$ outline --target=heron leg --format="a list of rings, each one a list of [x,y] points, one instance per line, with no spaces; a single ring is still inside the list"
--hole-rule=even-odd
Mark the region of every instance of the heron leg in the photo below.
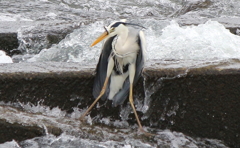
[[[129,75],[130,85],[129,100],[130,103],[132,108],[135,115],[135,117],[137,121],[139,128],[139,130],[145,134],[145,135],[149,136],[153,136],[154,134],[149,133],[144,130],[140,121],[138,117],[138,115],[134,105],[133,96],[133,84],[135,73],[135,66],[136,65],[133,64],[129,65]]]
[[[139,129],[142,130],[143,130],[141,123],[139,119],[134,105],[133,98],[133,84],[135,73],[135,69],[136,69],[134,64],[130,64],[129,67],[129,73],[130,87],[129,97],[129,101],[134,112],[137,122],[139,126]]]
[[[94,106],[104,94],[106,90],[107,84],[108,86],[108,81],[111,74],[114,66],[114,62],[112,57],[110,58],[109,59],[107,70],[107,75],[105,79],[104,84],[101,91],[99,95],[87,110],[80,118],[81,122],[82,120],[83,122],[84,118]]]
[[[104,84],[101,91],[99,95],[87,110],[80,118],[81,122],[82,120],[83,122],[84,118],[88,113],[94,106],[99,100],[105,92],[106,91],[106,87],[108,83],[109,77],[106,77]]]
[[[139,119],[134,105],[132,93],[133,91],[133,86],[131,82],[130,87],[129,100],[130,103],[136,118],[139,128],[142,132],[143,129],[141,123]]]

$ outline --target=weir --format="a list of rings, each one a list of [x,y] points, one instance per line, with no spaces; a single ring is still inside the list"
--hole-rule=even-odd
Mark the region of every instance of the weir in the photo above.
[[[149,61],[143,71],[142,77],[134,88],[134,94],[135,104],[143,126],[151,127],[159,129],[168,129],[186,134],[195,137],[202,137],[222,140],[229,147],[240,147],[240,130],[239,126],[240,120],[239,114],[240,110],[239,105],[240,89],[240,61],[235,59],[227,60],[211,62],[193,61]],[[1,106],[9,106],[21,110],[21,104],[43,105],[52,108],[57,107],[68,113],[72,113],[76,107],[82,110],[86,109],[94,100],[92,96],[92,88],[94,77],[94,72],[95,66],[81,66],[77,63],[53,62],[43,62],[41,63],[24,63],[0,64],[0,88],[1,96],[0,98]],[[137,124],[127,100],[123,105],[115,108],[111,107],[111,102],[101,100],[95,108],[91,111],[90,115],[93,120],[93,124],[100,124],[102,118],[109,117],[111,121],[118,120],[125,120],[131,125]],[[17,134],[15,135],[5,131],[4,135],[10,135],[11,138],[1,142],[10,141],[12,138],[18,141],[46,134],[43,128],[30,123],[28,124],[15,123],[7,119],[2,115],[0,118],[0,128],[11,128],[25,136],[20,138]],[[59,135],[62,131],[52,125],[49,131],[55,135]]]
[[[71,1],[48,0],[35,1],[23,0],[14,2],[7,0],[0,0],[0,63],[14,63],[12,64],[0,64],[0,147],[19,147],[23,148],[48,147],[142,147],[146,148],[159,147],[182,147],[186,148],[211,147],[223,148],[230,147],[236,148],[240,147],[239,129],[239,98],[240,94],[239,87],[240,31],[239,0],[228,1],[224,0],[146,1],[133,0],[127,1]],[[144,69],[142,77],[134,88],[134,103],[143,126],[148,132],[157,134],[150,138],[142,135],[137,131],[138,127],[131,107],[127,100],[120,106],[113,108],[110,101],[100,100],[86,118],[86,123],[80,122],[79,118],[93,101],[92,91],[94,76],[94,70],[100,54],[101,43],[90,49],[91,42],[104,31],[103,26],[121,19],[126,19],[131,23],[138,24],[145,27],[144,31],[147,45],[147,64]]]

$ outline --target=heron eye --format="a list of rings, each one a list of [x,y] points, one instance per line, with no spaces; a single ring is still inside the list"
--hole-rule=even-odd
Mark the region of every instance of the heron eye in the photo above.
[[[110,31],[111,34],[115,29],[116,28],[111,28]]]

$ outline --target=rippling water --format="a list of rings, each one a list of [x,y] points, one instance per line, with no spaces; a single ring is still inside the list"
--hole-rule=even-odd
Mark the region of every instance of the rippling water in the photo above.
[[[140,24],[147,28],[144,31],[146,36],[148,57],[149,61],[156,59],[169,60],[195,60],[210,61],[235,58],[240,58],[240,37],[229,32],[217,19],[232,18],[236,18],[240,17],[240,2],[237,0],[165,0],[131,0],[129,1],[121,0],[37,0],[0,0],[0,22],[25,22],[25,25],[18,27],[18,38],[20,45],[17,50],[22,51],[23,55],[15,55],[11,58],[0,52],[0,62],[12,62],[12,60],[19,62],[32,62],[53,61],[76,62],[84,65],[97,62],[100,53],[101,43],[91,49],[89,46],[94,39],[104,30],[103,27],[113,21],[123,19]],[[159,135],[155,138],[153,143],[136,138],[135,135],[127,135],[132,131],[128,129],[127,123],[115,123],[117,124],[123,124],[125,129],[119,130],[125,140],[121,141],[109,138],[106,133],[109,133],[111,129],[100,129],[105,133],[101,142],[93,137],[89,138],[80,138],[84,135],[77,135],[65,132],[57,138],[50,134],[43,137],[36,138],[18,143],[15,141],[4,143],[0,147],[58,147],[62,145],[65,147],[89,146],[94,147],[155,147],[159,146],[174,147],[203,147],[206,141],[210,146],[217,147],[226,147],[217,140],[205,139],[195,139],[176,132],[167,131],[157,131]],[[74,120],[69,126],[69,122],[79,116],[79,111],[74,112],[75,115],[67,115],[61,111],[54,109],[62,115],[51,118],[45,117],[50,122],[56,123],[65,131],[72,128],[76,130],[76,124],[80,123]],[[29,106],[27,112],[36,113],[36,109],[43,115],[35,116],[22,113],[18,117],[26,116],[29,120],[42,119],[46,116],[52,116],[53,111],[46,109],[46,113],[41,110],[41,106],[29,110]],[[68,35],[58,43],[54,44],[49,43],[48,36],[48,32],[55,31],[65,32],[67,27],[68,31],[64,33]],[[103,119],[102,123],[110,124],[107,119]],[[59,123],[60,118],[64,118],[63,122]],[[96,125],[96,131],[99,132],[100,130]],[[187,24],[200,24],[198,25],[185,25]]]
[[[34,0],[30,1],[26,0],[2,0],[0,5],[2,15],[1,20],[30,20],[36,21],[58,19],[56,20],[61,20],[70,21],[84,19],[97,20],[109,18],[114,19],[126,18],[130,19],[138,17],[140,19],[144,19],[148,18],[155,19],[165,19],[172,16],[179,17],[191,16],[211,18],[226,16],[240,16],[239,4],[238,0],[231,0],[227,1],[223,0],[180,0],[182,1],[174,0],[131,0],[127,1],[121,0],[117,1],[113,0],[80,0],[82,1],[74,0],[40,0],[38,1]]]

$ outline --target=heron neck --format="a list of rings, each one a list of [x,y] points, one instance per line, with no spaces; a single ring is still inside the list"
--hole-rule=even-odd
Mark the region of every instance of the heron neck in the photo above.
[[[127,40],[128,36],[128,32],[129,32],[128,28],[124,28],[119,34],[117,37],[116,47],[120,49],[123,48],[123,47],[125,44]]]

